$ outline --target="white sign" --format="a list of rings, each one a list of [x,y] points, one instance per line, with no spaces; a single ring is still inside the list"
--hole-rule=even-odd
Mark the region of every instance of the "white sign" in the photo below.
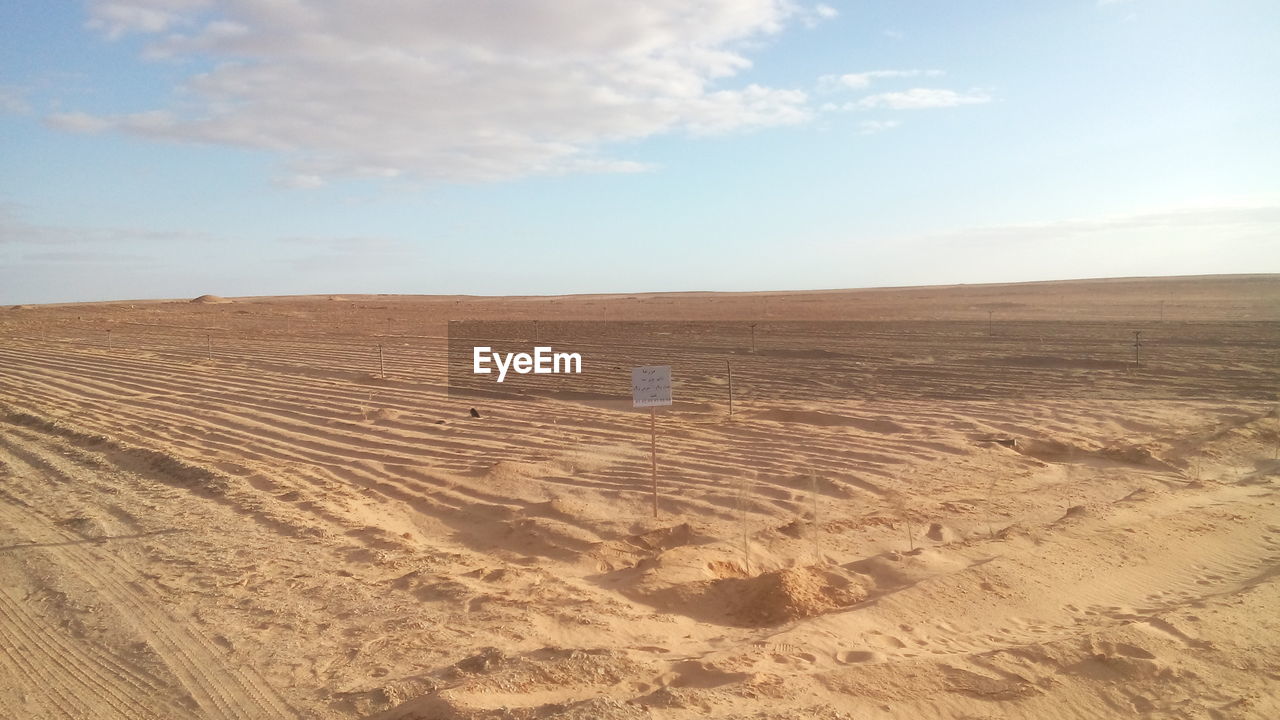
[[[671,377],[671,366],[645,366],[632,369],[633,407],[642,407],[668,406],[672,405]]]

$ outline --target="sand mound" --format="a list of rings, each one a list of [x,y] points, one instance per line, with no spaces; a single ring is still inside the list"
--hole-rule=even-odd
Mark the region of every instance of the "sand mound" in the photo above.
[[[950,529],[938,522],[933,522],[926,533],[926,537],[936,542],[952,542],[955,538],[955,533]]]
[[[1118,444],[1101,449],[1098,454],[1105,459],[1137,465],[1161,467],[1165,469],[1170,469],[1169,465],[1154,455],[1150,448],[1143,446]]]
[[[676,526],[659,528],[647,532],[594,544],[585,555],[595,560],[597,569],[602,572],[612,572],[620,568],[636,567],[647,559],[652,560],[673,549],[695,545],[708,539],[699,536],[687,522]]]
[[[1066,442],[1048,439],[1025,439],[1019,438],[1012,448],[1023,455],[1047,462],[1057,462],[1080,463],[1088,461],[1102,461],[1169,470],[1175,469],[1155,454],[1152,448],[1145,445],[1117,442],[1098,449],[1088,449]]]
[[[1067,508],[1063,516],[1054,522],[1057,525],[1082,520],[1088,517],[1091,513],[1087,506],[1083,505],[1074,505]]]
[[[652,599],[669,609],[708,619],[716,616],[728,624],[751,627],[773,626],[789,621],[819,615],[860,602],[868,596],[866,590],[846,576],[833,569],[813,567],[799,567],[777,570],[750,577],[736,577],[741,572],[735,565],[717,574],[730,575],[715,580],[686,583],[659,593]]]
[[[82,514],[78,514],[62,520],[59,524],[87,539],[97,539],[109,536],[110,532],[100,518]]]
[[[676,526],[661,528],[626,538],[626,543],[645,550],[661,551],[694,543],[695,535],[691,526],[687,523],[683,523]]]
[[[229,303],[230,301],[225,298],[214,295],[206,294],[195,298],[190,301],[191,303],[200,304],[218,304]]]
[[[864,588],[869,597],[873,597],[903,589],[934,578],[951,575],[969,568],[973,563],[960,554],[941,548],[918,548],[915,553],[905,555],[892,551],[844,565],[843,569],[850,572],[860,587]]]
[[[831,577],[814,567],[785,569],[742,580],[722,581],[740,585],[740,601],[732,614],[748,625],[772,625],[790,620],[819,615],[857,602],[865,598],[866,592],[861,587],[852,585],[838,586]]]
[[[12,310],[26,310],[30,309],[30,306],[26,305],[15,305],[10,308]]]

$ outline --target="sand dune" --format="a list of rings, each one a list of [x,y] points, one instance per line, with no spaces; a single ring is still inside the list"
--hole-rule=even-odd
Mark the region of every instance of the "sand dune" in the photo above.
[[[38,306],[0,317],[0,717],[23,718],[384,718],[1267,718],[1280,716],[1280,456],[1280,277],[1251,276],[791,293],[496,298],[336,296]],[[660,517],[650,514],[648,418],[629,409],[624,391],[449,397],[444,325],[450,319],[532,321],[550,338],[558,321],[643,320],[675,323],[658,345],[628,348],[603,324],[591,344],[607,381],[636,353],[655,353],[675,367],[678,407],[660,415]],[[734,368],[734,416],[728,417],[726,361]],[[1133,366],[1133,331],[1142,331],[1141,366]]]

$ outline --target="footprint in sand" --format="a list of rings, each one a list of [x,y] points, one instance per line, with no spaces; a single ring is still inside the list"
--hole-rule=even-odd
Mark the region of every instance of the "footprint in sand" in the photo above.
[[[842,664],[856,664],[876,662],[881,662],[886,658],[882,654],[866,650],[844,650],[836,653],[834,657],[836,661]]]
[[[780,653],[775,653],[770,656],[773,661],[779,664],[786,665],[792,665],[799,664],[810,665],[817,662],[817,657],[810,653],[802,652],[801,653],[784,655]]]
[[[888,636],[876,631],[872,631],[866,639],[868,645],[889,649],[901,650],[907,647],[906,643],[896,637]]]

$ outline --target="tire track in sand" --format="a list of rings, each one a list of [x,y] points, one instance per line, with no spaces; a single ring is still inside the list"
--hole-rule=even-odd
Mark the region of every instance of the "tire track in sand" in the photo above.
[[[74,708],[87,707],[90,716],[97,718],[148,719],[193,718],[191,713],[157,695],[159,688],[142,684],[136,673],[96,649],[88,648],[24,608],[22,602],[14,598],[9,590],[0,587],[0,635],[7,655],[18,658],[15,664],[28,685],[51,700],[55,708],[64,713]],[[70,695],[72,703],[57,695]]]
[[[257,720],[297,716],[270,686],[250,669],[228,666],[216,646],[196,628],[174,616],[164,608],[164,601],[136,579],[139,571],[105,549],[92,548],[82,543],[83,538],[72,535],[17,509],[7,501],[0,500],[0,520],[38,543],[57,544],[42,549],[53,559],[97,588],[122,616],[131,619],[134,629],[152,648],[197,703],[205,717],[223,720]],[[47,451],[32,444],[23,446],[55,469],[63,458],[51,457]],[[29,472],[40,473],[40,468],[28,464]]]

